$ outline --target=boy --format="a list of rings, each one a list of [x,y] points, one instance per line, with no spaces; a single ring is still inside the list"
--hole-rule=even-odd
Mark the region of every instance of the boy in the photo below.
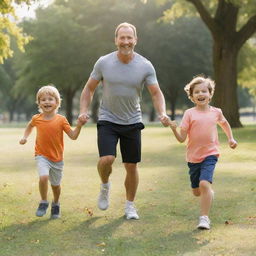
[[[57,114],[57,112],[61,104],[61,99],[58,91],[53,85],[48,85],[40,88],[36,96],[36,102],[38,106],[40,114],[34,115],[26,127],[23,138],[20,140],[20,144],[24,144],[35,126],[37,130],[37,133],[35,147],[35,158],[37,162],[37,166],[39,175],[39,188],[41,199],[38,208],[36,212],[36,216],[41,217],[46,214],[49,203],[47,200],[48,184],[48,178],[51,184],[53,195],[53,201],[51,207],[51,218],[55,219],[60,217],[60,206],[59,199],[61,191],[60,181],[61,182],[63,167],[63,151],[64,147],[63,138],[63,130],[71,139],[76,140],[80,133],[81,128],[84,123],[77,121],[77,125],[74,130],[72,130],[67,120],[64,116]]]

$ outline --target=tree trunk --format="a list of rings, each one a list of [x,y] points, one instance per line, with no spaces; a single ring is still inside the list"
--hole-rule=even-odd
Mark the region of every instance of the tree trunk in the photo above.
[[[175,110],[176,112],[176,101],[172,100],[171,102],[170,100],[170,104],[171,116],[171,120],[175,120],[176,115]]]
[[[214,70],[216,86],[213,101],[214,106],[218,107],[222,109],[224,115],[232,127],[242,127],[239,117],[239,110],[237,92],[237,60],[238,50],[233,46],[231,38],[227,43],[227,40],[219,41],[215,39],[213,49],[213,56]]]
[[[73,100],[75,93],[75,91],[74,91],[69,90],[65,91],[65,105],[66,117],[68,121],[70,124],[71,126],[73,123],[73,112],[72,114],[73,106]]]
[[[152,105],[152,107],[149,114],[149,120],[150,122],[154,122],[155,121],[155,117],[156,113],[155,109]]]
[[[14,118],[14,109],[9,109],[9,122],[13,122]]]

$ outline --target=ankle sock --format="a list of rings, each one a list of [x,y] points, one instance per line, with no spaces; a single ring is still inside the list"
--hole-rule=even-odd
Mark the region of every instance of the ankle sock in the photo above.
[[[110,185],[110,182],[106,183],[103,183],[101,184],[102,188],[109,189]]]
[[[134,204],[134,202],[132,201],[126,200],[126,205],[127,207],[135,205]]]

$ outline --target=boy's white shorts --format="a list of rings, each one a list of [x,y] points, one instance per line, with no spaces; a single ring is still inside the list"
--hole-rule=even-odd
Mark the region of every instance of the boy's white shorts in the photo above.
[[[49,176],[49,180],[51,184],[51,185],[56,186],[60,185],[61,180],[63,175],[63,169],[64,163],[63,161],[55,162],[52,161],[43,156],[39,155],[38,154],[35,158],[35,159],[37,163],[37,167],[39,176]]]

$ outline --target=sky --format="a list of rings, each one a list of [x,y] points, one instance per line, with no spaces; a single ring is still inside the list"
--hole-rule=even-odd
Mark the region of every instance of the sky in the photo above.
[[[27,18],[35,18],[35,10],[40,6],[44,7],[45,6],[49,5],[53,0],[42,0],[37,3],[33,4],[29,6],[25,5],[27,4],[15,5],[15,10],[16,14],[20,19]]]

